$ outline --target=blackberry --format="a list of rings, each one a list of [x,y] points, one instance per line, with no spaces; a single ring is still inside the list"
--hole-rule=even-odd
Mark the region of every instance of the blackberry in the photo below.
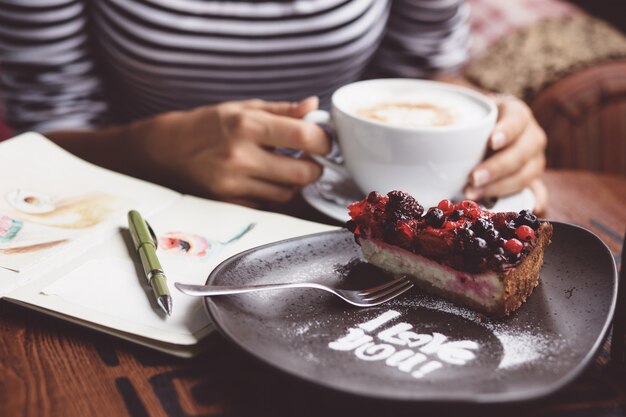
[[[419,218],[423,213],[424,209],[413,197],[406,193],[401,191],[392,191],[387,194],[389,198],[386,209],[387,209],[387,214],[396,220],[410,220]]]
[[[441,228],[445,220],[445,216],[442,210],[438,208],[432,208],[428,210],[425,216],[425,222],[429,225],[435,228]]]

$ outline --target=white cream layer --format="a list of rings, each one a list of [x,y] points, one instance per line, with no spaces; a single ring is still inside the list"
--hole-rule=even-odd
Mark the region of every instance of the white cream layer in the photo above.
[[[429,284],[444,291],[466,297],[488,308],[495,307],[504,296],[504,288],[496,273],[492,271],[476,274],[471,274],[456,270],[401,248],[376,240],[361,239],[361,246],[364,256],[370,263],[395,274],[409,274],[415,279]]]

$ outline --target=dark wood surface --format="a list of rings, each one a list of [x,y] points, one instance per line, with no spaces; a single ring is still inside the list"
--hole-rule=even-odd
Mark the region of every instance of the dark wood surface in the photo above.
[[[1,301],[0,306],[0,416],[68,417],[77,416],[269,416],[436,416],[457,415],[504,416],[626,416],[626,371],[617,369],[609,360],[607,343],[594,363],[579,379],[558,393],[539,401],[521,404],[491,406],[397,403],[359,398],[326,390],[287,376],[249,357],[217,334],[211,336],[205,353],[191,360],[177,359]],[[545,176],[552,197],[547,218],[582,225],[598,234],[619,259],[626,223],[626,177],[611,176],[579,172],[552,171]],[[313,212],[301,202],[295,206],[301,216],[322,221],[322,216]]]

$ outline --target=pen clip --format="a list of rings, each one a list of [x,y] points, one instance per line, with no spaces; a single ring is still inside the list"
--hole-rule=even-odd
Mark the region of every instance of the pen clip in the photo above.
[[[156,249],[157,247],[158,249],[158,240],[154,231],[150,225],[146,220],[145,223],[153,241]]]

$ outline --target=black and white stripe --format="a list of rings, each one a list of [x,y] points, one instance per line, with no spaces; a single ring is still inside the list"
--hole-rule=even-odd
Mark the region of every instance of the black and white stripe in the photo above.
[[[239,1],[163,0],[0,0],[0,88],[7,120],[16,128],[44,131],[102,126],[108,123],[123,122],[164,112],[231,100],[251,98],[294,101],[310,95],[318,95],[326,107],[331,93],[340,86],[367,76],[426,77],[436,72],[457,70],[467,58],[469,8],[460,0],[327,0]]]

